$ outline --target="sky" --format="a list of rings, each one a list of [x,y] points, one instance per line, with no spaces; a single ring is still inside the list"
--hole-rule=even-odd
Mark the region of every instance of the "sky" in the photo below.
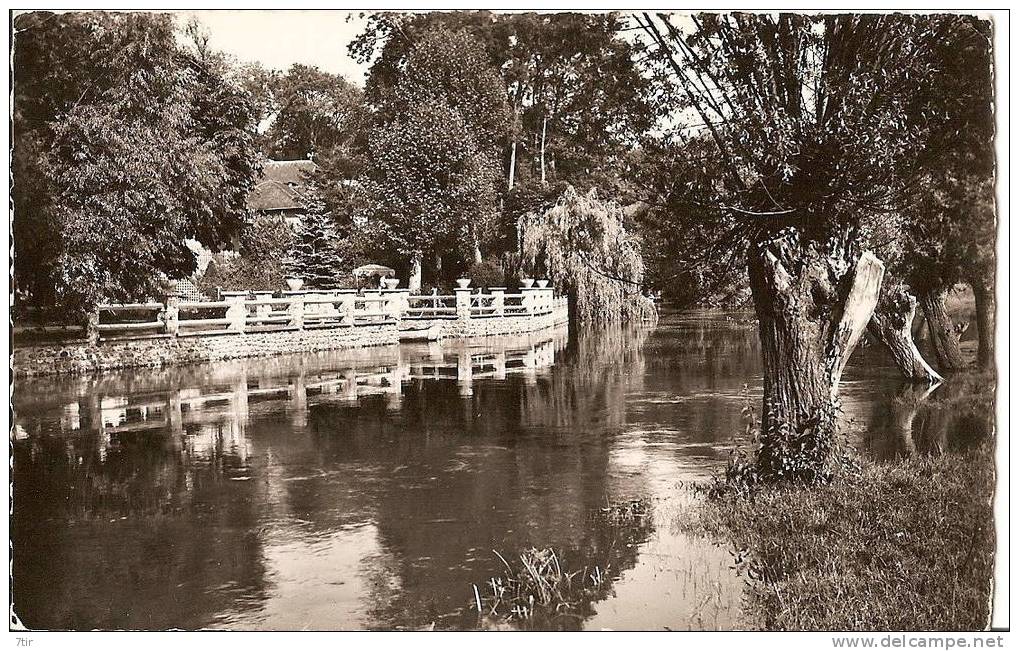
[[[363,86],[367,67],[357,63],[348,55],[347,44],[362,31],[367,21],[356,13],[321,10],[205,10],[176,12],[178,24],[184,25],[191,16],[196,17],[208,31],[212,48],[234,55],[241,61],[261,63],[265,68],[285,70],[295,63],[299,63],[316,66],[324,71],[344,76],[350,82]]]

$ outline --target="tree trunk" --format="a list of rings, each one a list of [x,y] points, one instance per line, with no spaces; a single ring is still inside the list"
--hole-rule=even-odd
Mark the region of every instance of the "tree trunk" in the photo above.
[[[978,333],[978,363],[981,368],[988,369],[993,369],[995,365],[995,356],[994,349],[996,305],[995,289],[992,282],[981,279],[973,279],[971,285],[974,293]]]
[[[797,235],[786,232],[751,252],[748,262],[751,288],[759,323],[764,372],[763,418],[757,469],[760,477],[767,480],[822,481],[836,473],[840,456],[837,435],[838,385],[844,366],[869,321],[877,301],[884,267],[871,253],[855,256],[849,234],[832,244],[800,243]]]
[[[472,222],[469,229],[472,248],[473,263],[478,264],[482,262],[482,255],[480,247],[480,239],[478,234],[476,225]]]
[[[945,302],[947,290],[931,290],[923,294],[920,298],[928,326],[931,342],[935,352],[941,372],[949,372],[964,368],[966,364],[959,345],[959,340],[952,321],[948,315]]]
[[[547,116],[543,121],[540,148],[540,176],[542,185],[546,183],[545,149],[547,124]]]
[[[937,383],[944,379],[929,366],[918,350],[912,336],[912,329],[917,303],[916,298],[903,289],[890,296],[882,295],[868,325],[868,331],[890,354],[894,362],[907,380],[916,382]]]
[[[511,156],[509,165],[508,184],[508,190],[512,190],[514,186],[515,174],[516,156],[517,144],[515,139],[511,146]]]
[[[422,279],[422,253],[418,251],[412,255],[410,276],[408,282],[408,288],[411,293],[419,293],[421,289]]]

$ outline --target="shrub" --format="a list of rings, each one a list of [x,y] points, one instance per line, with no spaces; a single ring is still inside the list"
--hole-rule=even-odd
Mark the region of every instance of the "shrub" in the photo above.
[[[497,262],[490,260],[472,264],[466,275],[471,279],[471,287],[504,287],[506,280],[505,273],[501,265]]]

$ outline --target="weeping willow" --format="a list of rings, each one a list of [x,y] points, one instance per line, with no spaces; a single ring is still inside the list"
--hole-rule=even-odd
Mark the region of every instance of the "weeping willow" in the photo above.
[[[548,277],[557,291],[570,297],[574,318],[583,322],[616,322],[657,320],[657,311],[653,301],[642,294],[645,266],[638,238],[625,228],[622,209],[616,202],[599,200],[595,189],[583,196],[569,185],[553,206],[543,213],[527,213],[521,220],[522,242],[522,261],[525,269],[537,277]]]

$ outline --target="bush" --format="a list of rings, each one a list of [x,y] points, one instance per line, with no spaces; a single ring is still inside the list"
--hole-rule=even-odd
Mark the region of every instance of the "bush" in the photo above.
[[[501,265],[494,261],[490,260],[472,264],[466,275],[471,279],[471,287],[504,287],[506,280],[505,273]]]

